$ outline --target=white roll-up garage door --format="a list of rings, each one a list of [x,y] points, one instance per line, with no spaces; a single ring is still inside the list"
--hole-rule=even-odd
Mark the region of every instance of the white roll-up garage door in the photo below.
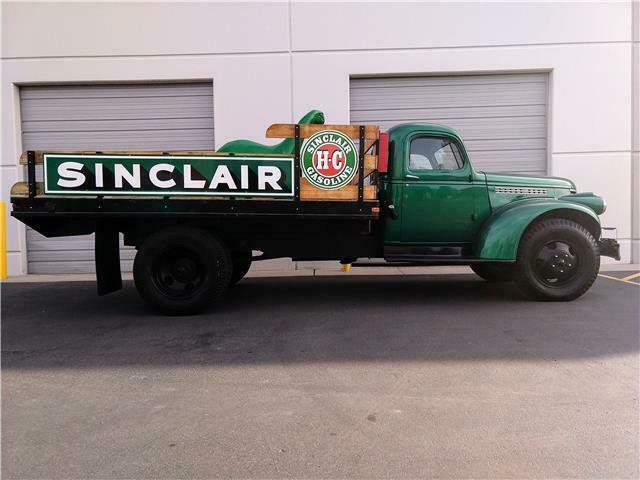
[[[546,73],[526,74],[509,74],[354,78],[350,80],[351,122],[379,124],[386,129],[403,122],[436,123],[451,127],[458,131],[462,137],[474,167],[482,171],[547,174],[547,123],[548,77]]]
[[[20,89],[23,150],[161,150],[184,150],[201,151],[214,149],[213,94],[212,81],[191,83],[25,86]],[[93,236],[64,237],[48,239],[27,228],[28,273],[82,273],[95,271],[93,254],[94,248]],[[130,248],[121,247],[122,269],[130,271],[135,251]]]

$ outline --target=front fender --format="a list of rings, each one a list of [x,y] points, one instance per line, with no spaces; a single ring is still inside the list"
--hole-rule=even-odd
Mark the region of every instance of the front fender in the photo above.
[[[600,220],[592,209],[584,205],[560,199],[546,198],[520,200],[510,203],[495,211],[484,223],[474,243],[474,256],[479,258],[501,260],[516,260],[519,242],[527,227],[538,218],[554,211],[558,211],[558,217],[575,219],[582,218],[596,224],[599,230]]]

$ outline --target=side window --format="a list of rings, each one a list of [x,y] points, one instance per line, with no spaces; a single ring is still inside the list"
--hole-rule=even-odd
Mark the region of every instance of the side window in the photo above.
[[[440,171],[455,170],[462,168],[463,164],[461,156],[457,146],[453,141],[447,139],[434,137],[420,137],[412,140],[410,146],[409,165],[409,169],[413,171],[417,171],[436,170]]]

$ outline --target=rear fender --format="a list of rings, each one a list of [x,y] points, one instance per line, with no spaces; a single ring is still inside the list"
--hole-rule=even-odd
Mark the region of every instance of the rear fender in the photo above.
[[[516,260],[520,240],[527,229],[533,222],[547,218],[564,218],[573,220],[583,225],[598,239],[600,235],[600,221],[595,212],[587,206],[559,199],[545,198],[529,199],[512,202],[497,210],[486,220],[479,233],[474,244],[474,256],[478,258],[511,261]]]

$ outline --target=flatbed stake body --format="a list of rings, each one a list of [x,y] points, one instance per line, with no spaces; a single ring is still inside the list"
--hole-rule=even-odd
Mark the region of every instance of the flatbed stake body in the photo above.
[[[450,128],[429,124],[403,124],[382,133],[377,125],[325,124],[321,111],[311,111],[297,124],[273,124],[265,136],[282,140],[275,146],[240,140],[227,143],[216,152],[172,151],[26,151],[19,160],[27,166],[27,181],[14,184],[11,193],[14,217],[48,237],[96,233],[95,255],[99,294],[105,294],[120,289],[119,236],[124,233],[125,244],[135,246],[134,281],[143,299],[162,313],[177,315],[197,313],[219,298],[245,275],[254,261],[281,257],[305,260],[340,260],[346,273],[353,266],[373,265],[356,261],[360,258],[384,259],[375,265],[470,265],[477,274],[490,281],[513,281],[532,298],[568,301],[585,293],[597,275],[601,254],[620,258],[616,239],[601,240],[600,214],[606,209],[603,199],[591,193],[577,193],[576,185],[568,179],[476,172],[459,135]],[[36,169],[42,169],[43,182],[36,181]]]

